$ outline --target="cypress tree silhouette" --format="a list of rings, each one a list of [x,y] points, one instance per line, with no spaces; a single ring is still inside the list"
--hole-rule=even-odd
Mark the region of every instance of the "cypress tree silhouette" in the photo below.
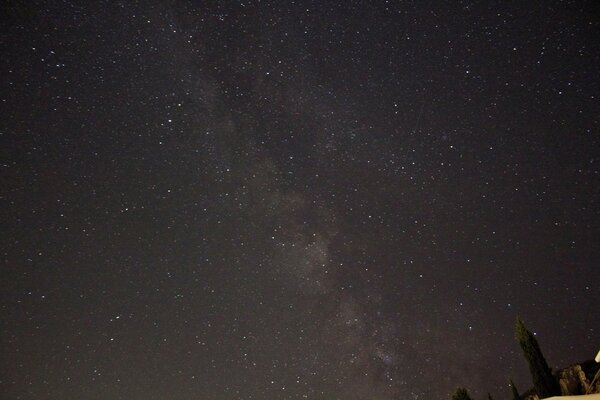
[[[467,390],[464,388],[460,387],[456,389],[456,390],[452,397],[452,400],[472,400],[472,399],[469,395]]]
[[[529,366],[530,371],[535,389],[540,398],[544,398],[554,396],[560,396],[561,393],[559,383],[553,375],[542,353],[538,343],[535,337],[526,327],[521,319],[517,318],[515,330],[515,336],[522,349]]]
[[[521,400],[521,398],[515,384],[514,383],[512,379],[510,379],[510,383],[513,399],[514,400]]]

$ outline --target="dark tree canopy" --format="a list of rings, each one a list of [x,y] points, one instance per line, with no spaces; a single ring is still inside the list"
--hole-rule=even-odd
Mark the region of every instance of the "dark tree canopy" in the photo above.
[[[467,389],[460,387],[456,389],[456,390],[452,397],[452,400],[472,400],[472,399],[469,395]]]
[[[515,335],[517,340],[523,351],[525,358],[528,363],[533,382],[534,387],[539,396],[543,398],[560,395],[560,387],[558,382],[552,373],[543,355],[539,345],[534,335],[526,327],[521,319],[517,318],[515,330]]]
[[[512,379],[511,378],[510,383],[512,394],[512,396],[513,400],[521,400],[518,390]]]

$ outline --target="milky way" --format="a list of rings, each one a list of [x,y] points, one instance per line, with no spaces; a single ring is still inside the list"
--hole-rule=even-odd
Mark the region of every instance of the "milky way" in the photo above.
[[[560,367],[594,357],[600,323],[592,305],[598,297],[600,100],[600,11],[594,2],[487,4],[464,2],[219,2],[142,0],[114,2],[14,1],[2,6],[1,38],[2,238],[0,394],[10,399],[421,399],[448,398],[456,386],[467,386],[476,397],[508,398],[510,376],[521,389],[532,385],[511,329],[518,314],[537,335],[551,367]]]

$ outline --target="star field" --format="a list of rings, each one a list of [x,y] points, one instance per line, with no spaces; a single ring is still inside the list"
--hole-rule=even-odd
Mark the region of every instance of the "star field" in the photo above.
[[[468,2],[152,1],[8,1],[2,6],[0,79],[1,199],[2,240],[0,397],[14,399],[283,399],[444,399],[460,384],[477,396],[509,397],[508,377],[523,389],[530,386],[529,376],[512,331],[517,314],[535,331],[551,367],[561,367],[593,357],[597,350],[600,321],[594,306],[598,299],[600,107],[600,10],[595,2],[487,3]]]

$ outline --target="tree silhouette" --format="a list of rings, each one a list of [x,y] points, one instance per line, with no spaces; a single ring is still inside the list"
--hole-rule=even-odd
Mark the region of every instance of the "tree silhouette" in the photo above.
[[[535,389],[540,398],[544,398],[554,396],[559,396],[561,393],[559,383],[553,375],[541,351],[539,344],[534,336],[525,326],[521,319],[517,318],[515,330],[515,336],[522,349],[529,367]]]
[[[512,394],[513,400],[521,400],[521,398],[515,384],[514,383],[512,379],[510,379],[510,383]]]
[[[462,387],[458,387],[452,397],[452,400],[472,400],[472,399],[469,395],[467,389]]]

